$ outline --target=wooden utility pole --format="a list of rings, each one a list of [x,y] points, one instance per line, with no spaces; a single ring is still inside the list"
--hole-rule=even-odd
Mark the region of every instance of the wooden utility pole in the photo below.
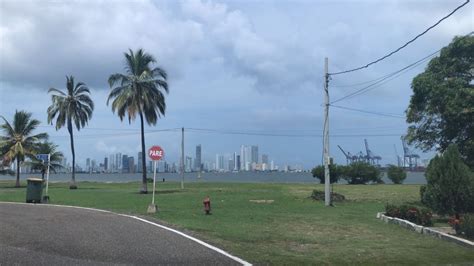
[[[323,147],[324,159],[324,163],[325,185],[325,206],[331,206],[330,183],[330,175],[329,166],[330,162],[329,147],[329,99],[328,84],[329,80],[328,67],[328,58],[325,58],[324,77],[324,81],[325,103],[325,107],[324,130],[323,139],[324,143]]]
[[[182,177],[181,184],[181,189],[184,189],[184,177],[185,171],[184,154],[184,127],[182,127],[182,134],[181,151],[181,173]]]

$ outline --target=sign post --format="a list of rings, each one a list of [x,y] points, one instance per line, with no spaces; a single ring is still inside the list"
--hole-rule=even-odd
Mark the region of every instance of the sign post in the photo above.
[[[153,189],[152,202],[148,207],[147,213],[156,213],[157,209],[157,207],[155,204],[155,198],[156,178],[156,163],[163,158],[164,154],[164,153],[163,149],[159,146],[152,146],[148,151],[148,155],[151,160],[153,160],[153,174],[154,172],[153,179]]]

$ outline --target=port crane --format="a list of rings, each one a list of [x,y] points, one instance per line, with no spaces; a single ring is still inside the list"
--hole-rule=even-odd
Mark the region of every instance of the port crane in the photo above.
[[[401,139],[403,147],[404,154],[403,157],[403,167],[408,167],[409,169],[413,169],[417,167],[418,165],[417,159],[421,158],[420,157],[419,155],[414,153],[409,149],[407,144],[406,141],[406,136],[401,136]]]

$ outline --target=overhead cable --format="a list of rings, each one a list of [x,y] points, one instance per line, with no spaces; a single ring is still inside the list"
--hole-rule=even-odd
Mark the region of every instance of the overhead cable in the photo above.
[[[457,7],[447,15],[442,18],[436,22],[436,23],[429,27],[424,31],[413,38],[407,42],[403,45],[393,51],[382,57],[363,66],[351,69],[338,72],[330,73],[328,74],[331,75],[337,75],[352,72],[366,68],[383,60],[387,58],[396,53],[410,44],[433,28],[452,15],[457,11],[466,5],[470,2],[470,0],[466,0],[463,4]]]

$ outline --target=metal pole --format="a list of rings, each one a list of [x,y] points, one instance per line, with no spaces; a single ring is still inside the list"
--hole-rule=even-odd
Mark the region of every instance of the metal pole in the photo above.
[[[152,205],[155,205],[155,190],[156,184],[155,186],[156,182],[156,160],[154,160],[153,163],[154,172],[153,185],[153,192],[152,201]]]
[[[184,171],[185,173],[184,164],[185,166],[184,161],[184,127],[182,127],[182,134],[181,151],[181,172],[182,176],[181,185],[181,189],[184,189]]]
[[[49,175],[50,163],[50,154],[48,154],[47,171],[46,187],[46,196],[48,196],[49,179]]]
[[[329,80],[328,69],[328,58],[325,58],[324,77],[325,104],[325,109],[324,132],[323,136],[324,140],[324,149],[323,147],[324,155],[324,162],[325,184],[325,206],[331,206],[330,183],[330,176],[329,165],[330,161],[329,152],[329,99],[328,84]]]

